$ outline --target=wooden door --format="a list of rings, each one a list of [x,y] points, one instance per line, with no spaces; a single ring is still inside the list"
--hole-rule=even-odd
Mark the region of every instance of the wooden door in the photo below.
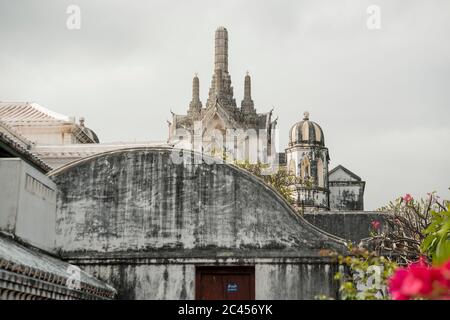
[[[196,300],[255,300],[255,271],[254,267],[196,267]]]

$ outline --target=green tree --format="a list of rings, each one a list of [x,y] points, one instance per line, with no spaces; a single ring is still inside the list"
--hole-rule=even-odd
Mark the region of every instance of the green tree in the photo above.
[[[427,254],[432,260],[434,265],[439,265],[450,259],[450,204],[447,204],[447,209],[440,211],[431,211],[431,223],[423,232],[425,238],[422,242],[420,247],[423,253]]]
[[[274,173],[270,174],[264,174],[269,169],[269,165],[260,163],[251,163],[248,161],[235,161],[234,164],[239,167],[247,171],[260,178],[269,185],[279,192],[290,204],[294,204],[293,196],[294,188],[293,190],[292,185],[301,183],[301,180],[296,176],[287,171],[286,168],[282,167],[278,168]]]

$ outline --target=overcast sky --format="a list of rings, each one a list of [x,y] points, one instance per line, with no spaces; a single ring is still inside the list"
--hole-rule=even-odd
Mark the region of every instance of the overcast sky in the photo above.
[[[71,116],[85,116],[87,126],[95,130],[102,142],[166,140],[168,131],[166,121],[170,116],[170,109],[177,113],[185,113],[191,97],[192,75],[199,72],[202,100],[204,104],[213,71],[214,30],[222,24],[229,30],[229,67],[238,104],[242,99],[244,74],[248,69],[252,76],[252,95],[258,112],[267,112],[273,107],[279,119],[280,143],[283,148],[287,145],[289,128],[302,118],[303,110],[309,110],[312,119],[322,126],[331,157],[330,168],[342,164],[366,180],[365,209],[374,209],[405,193],[421,196],[436,189],[443,198],[449,198],[450,169],[450,1],[359,0],[349,1],[279,1],[212,0],[196,1],[138,1],[48,0],[44,1],[0,0],[0,101],[34,101],[52,110]],[[72,3],[81,8],[81,30],[70,30],[66,28],[67,8]],[[367,29],[367,6],[375,4],[381,8],[381,30]]]

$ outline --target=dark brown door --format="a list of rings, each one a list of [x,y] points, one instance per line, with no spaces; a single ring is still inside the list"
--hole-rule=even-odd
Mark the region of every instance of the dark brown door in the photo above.
[[[254,267],[196,267],[196,300],[255,300],[255,271]]]

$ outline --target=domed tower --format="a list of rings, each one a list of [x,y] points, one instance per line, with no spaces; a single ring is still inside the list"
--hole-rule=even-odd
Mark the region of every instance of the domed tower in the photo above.
[[[299,178],[299,182],[291,187],[296,190],[293,194],[296,206],[302,208],[306,211],[323,210],[329,210],[328,161],[329,163],[329,155],[328,150],[325,146],[323,132],[320,126],[316,123],[309,120],[309,113],[305,111],[303,120],[297,123],[291,128],[289,138],[289,145],[286,151],[286,161],[287,169]]]

